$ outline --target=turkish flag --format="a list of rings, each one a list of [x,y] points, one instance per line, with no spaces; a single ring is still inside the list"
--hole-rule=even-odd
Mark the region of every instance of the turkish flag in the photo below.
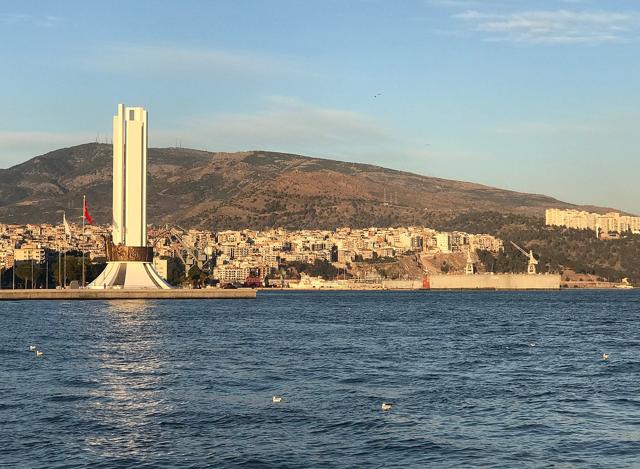
[[[91,225],[93,224],[93,220],[88,210],[88,206],[85,197],[83,207],[83,215],[87,223],[88,223]]]

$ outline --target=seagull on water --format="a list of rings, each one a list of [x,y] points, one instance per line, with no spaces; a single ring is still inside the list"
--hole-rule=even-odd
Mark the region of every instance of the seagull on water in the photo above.
[[[608,360],[609,358],[609,354],[605,353],[602,354],[602,359],[604,360]]]
[[[280,403],[282,400],[283,399],[282,396],[278,396],[274,395],[272,398],[272,403]]]
[[[391,403],[387,403],[383,402],[381,406],[382,411],[387,411],[391,409],[392,408],[392,404]]]
[[[28,350],[31,352],[37,351],[36,350],[36,346],[34,345],[30,345]]]
[[[42,351],[36,350],[36,356],[39,357],[43,356],[45,354]]]

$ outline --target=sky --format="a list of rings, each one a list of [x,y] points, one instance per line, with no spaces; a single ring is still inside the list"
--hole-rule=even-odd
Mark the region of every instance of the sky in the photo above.
[[[48,151],[91,141],[108,141],[118,102],[148,109],[150,146],[177,146],[214,151],[270,150],[367,163],[439,177],[476,182],[502,188],[549,195],[571,203],[601,205],[640,214],[640,161],[638,147],[640,116],[640,2],[636,0],[294,0],[111,1],[25,1],[0,3],[0,167],[6,168]]]

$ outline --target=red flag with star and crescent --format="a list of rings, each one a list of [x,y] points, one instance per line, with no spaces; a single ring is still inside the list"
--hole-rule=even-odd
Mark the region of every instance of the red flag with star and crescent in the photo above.
[[[93,220],[88,210],[88,205],[86,199],[84,199],[83,214],[84,217],[87,223],[91,225],[93,224]]]

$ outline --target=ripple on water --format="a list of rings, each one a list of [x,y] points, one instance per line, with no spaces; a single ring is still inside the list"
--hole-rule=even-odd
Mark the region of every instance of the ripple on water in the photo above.
[[[635,467],[640,459],[640,401],[638,397],[640,337],[636,328],[640,292],[484,292],[472,293],[400,292],[345,292],[263,293],[255,302],[181,302],[0,303],[0,461],[10,467],[198,467],[213,466],[284,467],[531,467],[554,466]],[[37,360],[24,349],[34,341],[46,351],[46,360]],[[395,403],[391,411],[381,412],[381,402]],[[282,404],[271,403],[273,394],[284,395]],[[604,350],[612,357],[606,362],[600,359]]]

